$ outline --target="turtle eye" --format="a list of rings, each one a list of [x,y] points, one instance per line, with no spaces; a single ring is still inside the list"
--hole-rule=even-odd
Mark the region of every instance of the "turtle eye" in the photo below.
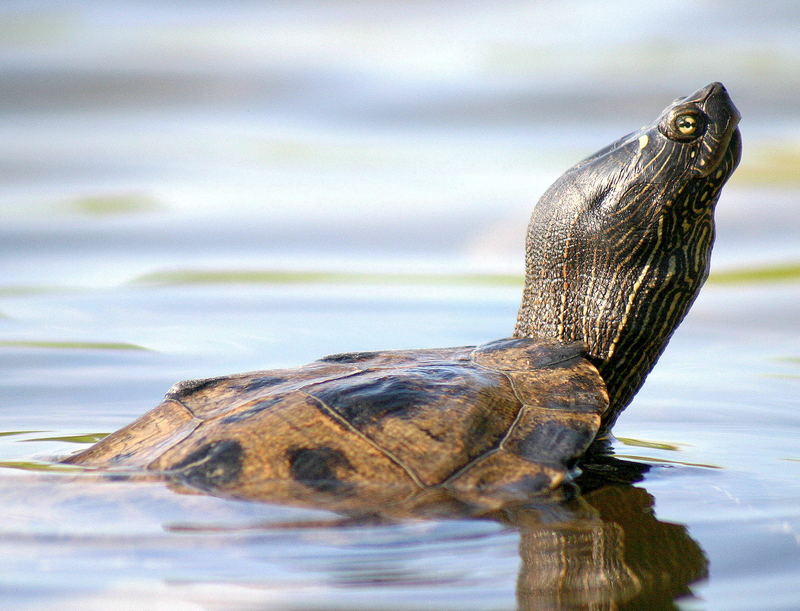
[[[689,136],[694,135],[698,128],[698,122],[697,117],[693,114],[684,114],[675,118],[674,122],[674,126],[679,133],[685,136]]]
[[[666,120],[660,127],[662,132],[671,139],[684,142],[693,140],[703,134],[706,125],[704,115],[699,111],[695,109],[681,109]]]

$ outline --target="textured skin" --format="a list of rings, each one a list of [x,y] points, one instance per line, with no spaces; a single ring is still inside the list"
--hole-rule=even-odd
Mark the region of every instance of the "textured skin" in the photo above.
[[[608,428],[633,398],[692,304],[706,278],[714,236],[714,208],[722,188],[738,165],[742,143],[737,127],[740,116],[722,84],[714,83],[668,106],[654,123],[626,136],[572,167],[547,190],[532,212],[526,244],[526,281],[514,335],[518,337],[549,337],[565,342],[582,341],[606,383],[611,405],[603,420]],[[688,113],[697,118],[699,128],[694,137],[675,133],[675,120]]]
[[[264,371],[180,383],[171,389],[160,406],[67,462],[74,464],[158,471],[181,485],[243,498],[299,501],[325,495],[338,497],[341,509],[371,501],[396,502],[439,487],[467,502],[486,502],[486,498],[521,498],[557,487],[595,436],[608,403],[605,387],[595,367],[582,357],[582,346],[526,339],[507,339],[475,347],[333,355],[297,369]]]

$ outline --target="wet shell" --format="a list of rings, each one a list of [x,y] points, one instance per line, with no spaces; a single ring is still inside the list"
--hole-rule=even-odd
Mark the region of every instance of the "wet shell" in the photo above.
[[[298,501],[323,495],[336,496],[344,506],[375,502],[391,502],[440,489],[467,501],[479,502],[487,496],[522,497],[557,487],[595,436],[608,403],[605,386],[596,368],[583,355],[582,346],[528,339],[503,339],[476,347],[335,354],[296,369],[261,371],[179,383],[170,390],[161,404],[136,421],[66,462],[80,465],[154,471],[183,486],[241,498]]]

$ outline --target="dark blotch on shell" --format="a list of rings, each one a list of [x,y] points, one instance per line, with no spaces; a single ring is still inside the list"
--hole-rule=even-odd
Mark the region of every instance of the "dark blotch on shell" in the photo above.
[[[373,358],[381,354],[380,352],[350,352],[348,353],[340,353],[326,356],[319,359],[320,362],[341,363],[353,363],[365,361]]]
[[[413,418],[416,405],[424,401],[428,393],[417,381],[392,377],[378,380],[372,379],[343,386],[339,385],[313,392],[313,394],[333,409],[354,426],[358,428],[374,424],[389,415],[406,419]]]
[[[244,392],[248,392],[268,388],[285,382],[288,380],[284,377],[270,376],[263,376],[251,380],[240,388]]]
[[[504,370],[529,370],[541,368],[551,368],[568,367],[576,360],[585,357],[585,345],[581,342],[574,342],[567,344],[558,344],[554,342],[544,342],[532,340],[528,338],[511,338],[492,341],[477,347],[472,354],[472,358],[483,365]]]
[[[484,353],[491,353],[501,351],[506,351],[510,349],[517,349],[521,347],[525,347],[531,344],[531,340],[526,338],[513,338],[509,339],[502,339],[489,342],[478,346],[477,350]]]
[[[381,378],[374,378],[355,376],[328,386],[313,390],[312,394],[333,409],[354,426],[360,428],[375,424],[388,416],[411,420],[416,416],[419,406],[429,404],[441,398],[441,392],[437,390],[436,384],[445,384],[462,373],[458,367],[418,367],[405,370],[402,375],[392,375]]]
[[[233,414],[221,419],[222,424],[227,424],[239,422],[246,420],[282,401],[284,397],[278,396],[260,401],[247,409]]]
[[[460,377],[471,373],[471,367],[457,366],[449,366],[433,365],[425,366],[412,367],[405,370],[406,375],[420,376],[422,383],[446,384]]]
[[[493,419],[491,414],[486,412],[480,412],[472,423],[468,430],[465,444],[467,448],[475,448],[484,447],[488,442],[492,448],[500,438],[494,439],[488,438],[497,427],[493,425]]]
[[[193,380],[182,381],[175,386],[174,389],[167,393],[167,397],[179,399],[182,398],[186,398],[197,392],[208,389],[225,380],[225,378],[215,377],[217,378],[212,378]]]
[[[341,494],[346,494],[352,491],[352,484],[337,478],[336,468],[352,469],[352,465],[341,451],[328,447],[315,447],[313,448],[295,448],[287,451],[287,457],[292,477],[297,481],[317,491]]]
[[[212,442],[196,450],[174,465],[169,470],[181,480],[194,487],[208,490],[222,487],[237,480],[242,467],[243,453],[241,445],[235,440],[221,440]]]
[[[595,432],[576,423],[562,423],[557,421],[543,422],[531,430],[522,438],[510,444],[509,450],[531,461],[558,464],[562,463],[566,458],[575,454],[577,450],[589,444],[594,437]]]
[[[577,359],[585,358],[586,352],[585,344],[579,342],[569,344],[549,347],[545,352],[540,346],[536,351],[536,365],[543,367],[548,367],[567,366]]]

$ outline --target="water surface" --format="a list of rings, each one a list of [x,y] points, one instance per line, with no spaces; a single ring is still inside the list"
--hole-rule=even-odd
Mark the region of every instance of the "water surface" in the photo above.
[[[558,2],[509,2],[499,9],[439,1],[399,6],[378,2],[238,3],[229,9],[198,1],[180,10],[115,0],[66,9],[58,2],[8,2],[0,11],[0,214],[0,526],[2,606],[13,608],[532,609],[578,608],[795,609],[800,605],[800,341],[800,240],[800,144],[798,10],[794,3],[708,3],[668,2],[646,9],[625,1],[613,15],[596,3],[576,3],[568,16]],[[582,494],[565,502],[543,502],[487,516],[446,515],[393,521],[355,520],[328,511],[182,494],[159,482],[100,481],[95,476],[53,468],[53,461],[120,427],[154,405],[175,380],[298,364],[338,351],[466,345],[509,335],[520,296],[524,228],[535,197],[568,165],[653,118],[669,101],[714,80],[724,80],[743,115],[744,159],[720,201],[713,276],[643,389],[615,427],[617,464],[587,465]]]

